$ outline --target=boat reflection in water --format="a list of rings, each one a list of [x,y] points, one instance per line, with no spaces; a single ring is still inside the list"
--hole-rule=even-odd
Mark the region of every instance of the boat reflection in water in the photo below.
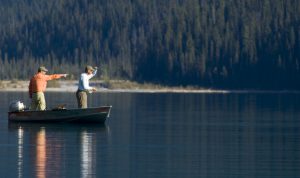
[[[18,178],[32,176],[40,178],[51,177],[60,177],[71,176],[64,170],[70,166],[74,167],[76,175],[80,174],[81,177],[92,177],[96,176],[97,145],[97,139],[100,137],[109,139],[109,130],[108,126],[102,125],[86,125],[68,124],[64,125],[58,124],[48,124],[20,123],[9,123],[9,130],[15,132],[17,131],[18,147],[17,162]],[[79,156],[70,158],[67,154],[77,155]],[[74,139],[74,134],[79,136],[79,140]],[[72,137],[67,137],[71,132]],[[35,144],[35,148],[31,147]],[[68,139],[73,138],[73,140]]]

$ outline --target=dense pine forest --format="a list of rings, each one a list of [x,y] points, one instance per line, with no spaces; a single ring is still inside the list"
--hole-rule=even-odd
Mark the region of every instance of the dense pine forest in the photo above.
[[[126,79],[142,82],[152,82],[167,85],[192,85],[221,88],[283,89],[300,89],[300,0],[295,0],[0,0],[0,80],[21,79],[27,80],[36,70],[38,65],[44,65],[53,72],[66,72],[72,74],[75,80],[86,64],[101,66],[101,76],[113,79]]]

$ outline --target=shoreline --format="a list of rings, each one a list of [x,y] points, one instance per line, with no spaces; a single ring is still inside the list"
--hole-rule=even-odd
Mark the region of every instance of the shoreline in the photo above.
[[[147,89],[148,90],[140,89],[98,89],[97,91],[92,93],[174,93],[199,94],[300,94],[300,91],[288,90],[237,90],[161,90],[153,89],[155,90]],[[64,89],[52,88],[47,88],[46,92],[59,92],[74,93],[77,91],[75,90]],[[21,89],[9,88],[7,89],[0,89],[0,92],[28,92],[28,90],[26,89]]]
[[[285,94],[283,93],[290,94],[300,94],[300,91],[292,90],[222,90],[202,89],[197,90],[181,89],[114,89],[98,88],[96,92],[94,93],[174,93],[199,94],[265,94],[263,93],[272,94]],[[73,89],[65,88],[66,89],[60,88],[47,88],[46,92],[61,92],[74,93],[78,90],[77,89]],[[4,89],[2,88],[1,87],[0,92],[28,92],[28,88],[8,88]]]
[[[251,89],[239,90],[241,89],[235,90],[236,89],[230,90],[219,89],[203,88],[198,88],[189,86],[187,87],[168,87],[159,85],[149,84],[138,84],[134,82],[122,80],[112,80],[108,83],[102,80],[91,80],[90,85],[97,88],[96,93],[192,93],[215,94],[227,94],[234,93],[238,94],[253,93],[272,93],[276,94],[287,93],[300,94],[300,90],[257,90]],[[46,92],[76,92],[77,90],[78,81],[70,80],[56,80],[52,81],[49,81],[47,87]],[[0,81],[0,92],[28,92],[28,87],[29,81]],[[110,87],[104,87],[108,85]]]

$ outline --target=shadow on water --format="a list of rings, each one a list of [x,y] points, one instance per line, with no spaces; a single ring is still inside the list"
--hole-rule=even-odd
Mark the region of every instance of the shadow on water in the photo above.
[[[39,129],[44,129],[48,131],[58,131],[71,132],[86,131],[98,133],[107,134],[109,133],[109,128],[110,127],[105,124],[85,123],[50,123],[44,122],[46,123],[32,122],[8,122],[8,129],[11,133],[21,128],[22,130],[30,132],[35,132],[41,130]]]

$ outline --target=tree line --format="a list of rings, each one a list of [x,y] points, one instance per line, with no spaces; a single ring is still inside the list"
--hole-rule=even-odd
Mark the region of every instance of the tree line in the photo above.
[[[86,64],[101,66],[102,75],[114,79],[127,79],[142,82],[151,82],[170,85],[195,85],[208,87],[227,88],[289,89],[300,89],[300,25],[300,0],[249,0],[245,1],[235,0],[103,0],[59,0],[55,1],[43,0],[0,0],[0,79],[28,79],[36,70],[39,65],[45,65],[54,72],[63,72],[67,71],[76,77],[83,69]]]

